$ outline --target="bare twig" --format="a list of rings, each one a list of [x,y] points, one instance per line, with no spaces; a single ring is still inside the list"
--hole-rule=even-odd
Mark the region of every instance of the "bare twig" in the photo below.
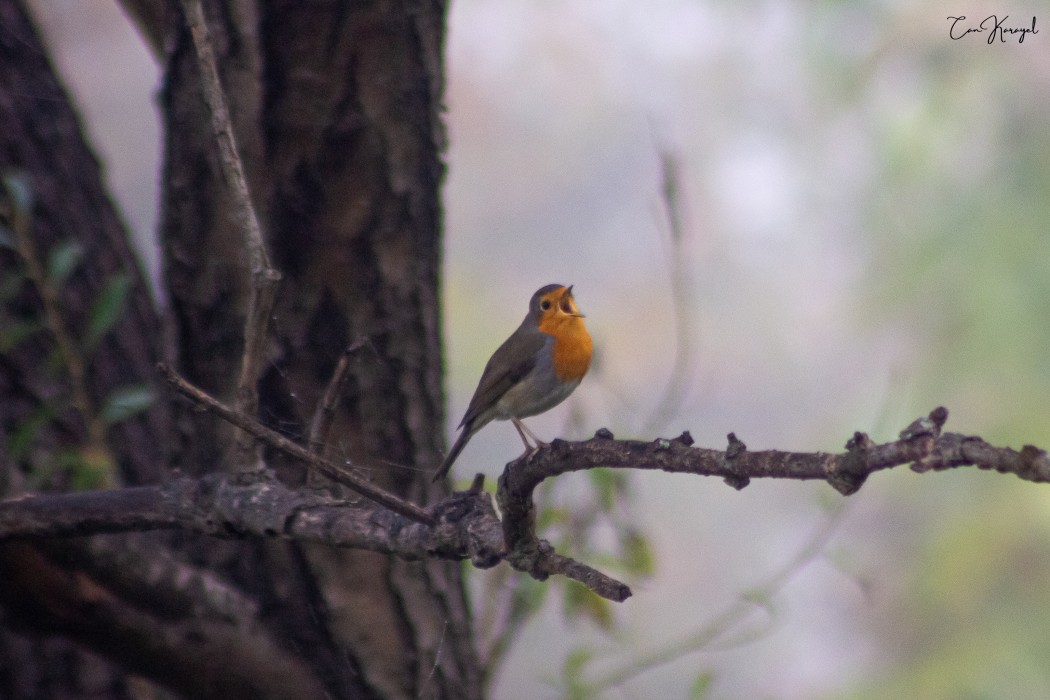
[[[254,416],[258,414],[258,398],[257,381],[262,369],[264,358],[264,342],[270,316],[276,299],[277,285],[281,277],[278,272],[268,269],[261,274],[253,275],[253,282],[245,322],[244,350],[242,357],[237,389],[237,405],[239,410],[246,415]],[[254,440],[242,433],[237,436],[236,458],[236,467],[244,471],[252,471],[259,462]]]
[[[219,147],[220,163],[233,205],[237,222],[244,235],[251,276],[250,294],[246,311],[244,334],[244,349],[238,381],[236,405],[242,413],[253,416],[257,414],[258,398],[256,383],[264,360],[264,341],[281,274],[272,267],[248,185],[220,78],[208,27],[200,0],[183,0],[182,5],[193,39],[200,67],[203,95],[210,111],[213,129]],[[253,455],[254,442],[244,433],[238,435],[236,466],[242,470],[252,470],[258,461]]]
[[[731,433],[727,451],[692,447],[692,438],[687,432],[674,439],[659,439],[647,442],[615,440],[607,430],[600,430],[589,441],[571,442],[556,440],[533,455],[508,464],[508,496],[523,494],[551,476],[598,467],[643,469],[721,477],[740,489],[754,478],[781,478],[803,480],[825,480],[844,495],[855,493],[870,473],[907,464],[916,472],[971,466],[1015,475],[1027,481],[1050,482],[1050,458],[1044,450],[1028,445],[1019,450],[992,446],[979,437],[940,432],[948,413],[946,409],[940,407],[902,431],[899,440],[880,444],[873,443],[864,433],[854,433],[843,453],[763,451],[751,451]]]
[[[354,491],[379,504],[414,521],[430,525],[435,524],[434,517],[416,505],[378,487],[340,465],[318,456],[309,450],[271,430],[254,419],[220,402],[178,375],[168,365],[158,364],[158,370],[171,386],[203,408],[214,412],[222,418],[260,440],[303,462],[332,480],[345,485]]]
[[[222,87],[209,31],[200,0],[183,0],[182,5],[193,39],[200,67],[203,96],[210,112],[212,125],[220,152],[220,162],[224,178],[230,191],[239,225],[245,236],[246,248],[252,273],[257,275],[269,270],[271,266],[261,229],[251,197],[242,161],[240,157],[224,91]]]
[[[348,378],[349,358],[351,354],[362,346],[363,341],[358,341],[344,349],[335,367],[311,421],[307,441],[312,449],[324,444],[336,410],[338,401]]]
[[[329,431],[337,409],[339,400],[349,377],[349,362],[352,355],[366,346],[370,347],[370,340],[366,337],[360,337],[344,349],[334,369],[323,394],[315,409],[308,432],[307,443],[311,451],[320,453],[320,447],[326,444]],[[315,476],[315,472],[310,472],[308,478]]]
[[[751,587],[720,613],[709,620],[685,639],[671,643],[617,665],[614,669],[585,685],[588,694],[596,696],[605,690],[618,686],[634,677],[655,667],[672,662],[688,654],[704,649],[711,649],[729,633],[740,626],[757,611],[771,612],[773,597],[810,563],[822,555],[829,541],[841,523],[846,501],[840,501],[836,508],[790,560],[759,583]],[[739,636],[717,645],[717,649],[723,650],[750,640]]]
[[[937,408],[927,416],[911,423],[894,442],[875,444],[864,433],[854,433],[844,453],[794,453],[775,451],[751,452],[731,433],[727,451],[691,447],[693,440],[687,432],[675,439],[658,439],[650,442],[614,440],[610,431],[600,429],[592,439],[581,443],[557,440],[530,456],[523,457],[507,465],[499,480],[497,498],[502,514],[508,561],[542,580],[549,573],[567,574],[588,585],[596,582],[603,587],[592,591],[616,601],[616,594],[630,593],[626,586],[618,590],[607,581],[579,578],[568,571],[558,570],[535,532],[535,508],[531,493],[544,479],[566,473],[601,467],[643,469],[721,477],[736,489],[744,488],[753,478],[823,479],[845,496],[858,491],[870,473],[910,463],[915,472],[970,466],[1013,474],[1028,481],[1050,483],[1050,458],[1045,451],[1028,444],[1019,451],[991,446],[980,438],[940,432],[949,414],[945,408]]]
[[[364,344],[364,340],[360,339],[351,345],[344,349],[332,373],[323,395],[316,407],[310,424],[307,440],[308,449],[313,453],[320,454],[334,417],[338,402],[348,377],[349,361],[350,355]],[[314,487],[318,486],[325,481],[314,469],[307,472],[307,484]]]
[[[517,570],[527,573],[537,580],[546,580],[551,574],[561,574],[573,579],[584,585],[601,597],[621,603],[632,594],[628,586],[586,565],[556,553],[550,543],[537,537],[535,529],[535,507],[531,498],[532,488],[522,498],[513,487],[506,486],[514,474],[508,465],[499,479],[497,497],[504,516],[502,523],[508,563]]]
[[[662,180],[661,185],[661,197],[666,218],[668,244],[667,249],[670,289],[670,298],[674,321],[675,337],[674,341],[675,353],[667,383],[641,432],[649,433],[665,423],[681,409],[690,383],[682,379],[690,376],[690,369],[693,365],[693,305],[687,302],[688,290],[688,275],[685,265],[687,258],[682,248],[687,234],[679,194],[681,185],[678,159],[667,150],[661,150],[660,155]]]

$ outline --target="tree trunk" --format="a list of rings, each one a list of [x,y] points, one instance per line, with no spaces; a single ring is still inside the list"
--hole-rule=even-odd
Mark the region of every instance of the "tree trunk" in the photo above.
[[[129,275],[131,286],[124,311],[115,327],[94,351],[80,354],[84,375],[72,380],[48,319],[43,309],[42,292],[16,242],[12,222],[14,202],[6,195],[1,199],[8,245],[0,249],[0,418],[0,483],[6,495],[41,489],[62,489],[92,472],[107,483],[156,481],[165,474],[172,434],[167,402],[157,400],[148,412],[97,431],[103,439],[92,440],[89,425],[99,426],[103,399],[118,387],[153,382],[153,364],[159,356],[160,323],[120,221],[104,189],[96,159],[83,140],[81,128],[64,89],[56,79],[37,35],[20,3],[0,0],[0,177],[23,175],[35,205],[24,213],[31,236],[31,253],[42,268],[60,246],[77,246],[82,258],[63,284],[54,286],[62,322],[74,346],[83,345],[90,309],[117,274]],[[75,574],[57,565],[38,547],[6,545],[0,552],[0,597],[4,605],[0,641],[0,697],[128,697],[127,673],[66,638],[52,633],[63,627],[62,618],[74,613],[75,592],[64,586]],[[73,383],[78,381],[93,400],[88,407],[75,405]]]
[[[337,360],[353,344],[348,380],[322,449],[327,456],[352,463],[382,487],[424,503],[443,442],[439,303],[442,55],[445,5],[437,2],[314,3],[236,0],[204,3],[242,158],[275,265],[283,275],[266,347],[267,370],[259,380],[261,421],[302,441]],[[82,695],[88,673],[93,697],[132,697],[146,679],[191,697],[480,697],[481,679],[458,562],[408,562],[373,553],[286,543],[152,535],[67,542],[44,548],[12,543],[0,548],[0,599],[5,611],[0,691],[3,698]],[[250,282],[243,241],[223,182],[191,37],[175,5],[127,0],[150,45],[168,49],[162,103],[166,124],[162,233],[171,345],[159,347],[158,321],[139,282],[118,332],[110,333],[91,362],[93,395],[147,376],[155,359],[168,358],[187,377],[220,398],[233,398],[244,344],[243,327]],[[90,247],[83,289],[64,287],[72,322],[83,325],[89,300],[114,270],[133,269],[132,258],[73,115],[17,2],[0,0],[0,140],[3,163],[29,169],[39,196],[33,232],[45,251],[71,229]],[[126,482],[156,481],[174,465],[190,475],[231,468],[233,431],[160,391],[154,409],[107,432]],[[0,367],[6,437],[31,416],[33,392],[60,391],[63,383],[29,363],[53,342],[45,334]],[[50,449],[89,441],[72,414],[37,439]],[[302,468],[269,456],[268,464],[289,484],[304,483]],[[50,228],[49,221],[78,215],[94,224]],[[21,262],[4,250],[5,276]],[[30,469],[31,455],[5,472]]]

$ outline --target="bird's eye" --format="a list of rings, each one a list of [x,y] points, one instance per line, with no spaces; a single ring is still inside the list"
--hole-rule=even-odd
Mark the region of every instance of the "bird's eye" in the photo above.
[[[540,305],[541,310],[545,311],[550,309],[552,303],[548,300],[543,300]]]

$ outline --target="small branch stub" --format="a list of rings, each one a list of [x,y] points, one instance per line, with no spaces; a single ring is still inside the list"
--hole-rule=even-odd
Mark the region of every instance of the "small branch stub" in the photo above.
[[[727,469],[733,471],[733,464],[737,457],[746,452],[746,444],[739,440],[735,434],[731,432],[727,435],[728,445],[725,454],[725,464]],[[724,477],[724,482],[739,491],[746,487],[750,484],[750,478],[742,474],[731,474]]]

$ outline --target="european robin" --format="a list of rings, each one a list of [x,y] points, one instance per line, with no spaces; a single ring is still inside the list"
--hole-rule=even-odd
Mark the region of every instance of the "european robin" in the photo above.
[[[511,420],[525,445],[528,454],[543,444],[520,419],[545,412],[566,399],[579,384],[589,368],[592,354],[592,341],[572,294],[572,286],[551,284],[538,289],[530,299],[528,313],[520,325],[490,358],[459,427],[461,432],[433,478],[435,482],[446,475],[455,460],[472,436],[492,420]],[[535,447],[529,443],[526,434],[536,442]]]

